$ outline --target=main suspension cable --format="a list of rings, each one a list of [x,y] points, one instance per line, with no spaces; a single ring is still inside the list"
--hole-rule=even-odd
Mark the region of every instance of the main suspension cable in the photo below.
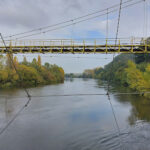
[[[94,19],[99,17],[104,16],[107,14],[107,12],[96,16],[90,17],[82,20],[76,21],[76,22],[61,26],[59,26],[55,28],[47,30],[40,32],[42,31],[35,33],[31,34],[22,36],[14,39],[16,39],[16,40],[28,37],[37,35],[41,34],[45,34],[45,33],[57,30],[65,28],[73,25],[74,24],[78,24],[84,22],[88,20]],[[137,4],[141,2],[143,2],[143,0],[139,0],[139,1],[132,3],[121,8],[126,8]],[[115,9],[111,11],[109,11],[108,14],[111,13],[116,12],[118,9],[119,8]]]
[[[121,4],[118,4],[114,5],[108,8],[96,11],[92,13],[87,14],[79,17],[73,18],[73,19],[61,22],[51,25],[49,25],[47,26],[34,29],[28,31],[15,34],[3,37],[5,38],[9,38],[25,34],[30,33],[37,31],[41,31],[45,29],[57,26],[71,22],[77,20],[82,19],[86,17],[94,15],[99,13],[104,12],[108,9],[112,9],[117,7]],[[124,4],[128,3],[134,1],[136,0],[134,0],[128,0],[123,3]]]
[[[111,100],[109,93],[109,88],[110,84],[109,86],[111,80],[113,77],[112,72],[113,74],[113,66],[114,60],[114,56],[113,54],[113,59],[111,67],[111,75],[110,73],[111,77],[111,79],[109,76],[108,86],[107,93],[109,102],[113,115],[114,119],[117,129],[120,146],[120,149],[124,149],[123,144],[123,140],[121,136],[121,133],[119,125],[117,119],[113,106]],[[116,50],[116,46],[118,37],[120,22],[121,13],[122,5],[122,0],[120,0],[120,4],[119,13],[117,27],[116,35],[115,42],[115,46],[114,50]]]

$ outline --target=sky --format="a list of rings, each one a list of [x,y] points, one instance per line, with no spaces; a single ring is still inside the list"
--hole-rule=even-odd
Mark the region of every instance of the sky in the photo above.
[[[67,20],[71,20],[78,17],[104,9],[108,8],[116,4],[119,4],[120,0],[0,0],[0,31],[4,37],[18,33],[27,31],[59,23]],[[107,16],[105,15],[91,20],[70,26],[69,27],[38,35],[29,37],[27,39],[83,39],[93,38],[92,40],[100,38],[106,38],[106,30]],[[60,54],[56,55],[49,54],[49,55],[41,55],[43,63],[47,62],[61,66],[62,66],[67,73],[71,72],[76,73],[82,72],[84,69],[93,68],[106,65],[108,63],[112,60],[112,55],[96,54],[91,54],[61,55]],[[128,8],[122,9],[120,23],[119,33],[119,37],[129,37],[127,38],[136,37],[150,36],[150,28],[148,28],[150,25],[149,15],[150,9],[150,0],[146,0],[147,2],[146,8],[147,10],[147,33],[145,28],[146,24],[144,14],[144,2],[135,5]],[[108,37],[115,38],[117,28],[118,10],[114,13],[108,14]],[[27,55],[27,58],[30,62],[34,56],[37,57],[36,55],[31,55]],[[18,59],[22,61],[23,55],[18,55]],[[134,0],[135,3],[140,0]],[[123,0],[124,3],[127,0]],[[76,23],[73,20],[72,23]],[[7,40],[7,38],[4,39]]]

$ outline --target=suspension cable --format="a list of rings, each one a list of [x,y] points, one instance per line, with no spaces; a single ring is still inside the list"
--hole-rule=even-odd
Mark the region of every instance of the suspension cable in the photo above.
[[[28,106],[29,102],[31,101],[31,97],[27,89],[23,86],[23,88],[27,96],[28,100],[26,103],[19,111],[8,123],[9,124],[5,124],[7,125],[0,131],[0,135],[4,133],[6,130],[13,122],[20,114],[24,109],[24,108]],[[5,42],[1,33],[0,32],[0,36],[4,45],[6,50],[8,54],[9,60],[10,58],[11,63],[13,66],[15,70],[18,75],[20,82],[21,86],[22,84],[23,78],[22,77],[19,73],[15,64],[13,60],[13,56],[12,58],[11,53],[7,47]]]
[[[43,27],[38,28],[24,32],[19,33],[7,36],[3,37],[5,38],[9,38],[20,35],[29,33],[37,31],[43,31],[41,30],[49,28],[64,24],[71,22],[74,20],[74,21],[77,20],[90,16],[103,12],[104,12],[108,9],[103,9],[101,10],[95,11],[95,12],[84,15],[76,18],[74,18],[70,20],[65,21],[57,23],[57,24],[50,25]],[[115,4],[117,5],[114,5],[108,8],[111,9],[115,8],[119,6],[119,4]],[[128,0],[123,3],[124,4],[134,1],[135,0]]]
[[[111,110],[112,110],[113,115],[117,129],[118,132],[119,142],[120,143],[120,149],[122,147],[123,150],[123,144],[122,143],[123,141],[121,141],[122,137],[121,137],[121,131],[120,131],[120,127],[119,127],[118,121],[117,121],[117,117],[116,117],[115,111],[114,111],[113,105],[112,105],[111,99],[109,94],[107,94],[108,95],[108,99],[111,107]],[[120,138],[121,138],[121,139]]]
[[[23,79],[21,75],[20,75],[15,64],[11,55],[10,56],[10,52],[7,47],[5,42],[1,33],[0,32],[0,36],[4,45],[7,52],[10,60],[15,70],[19,77],[19,79],[21,82],[22,85]],[[25,92],[30,99],[30,95],[28,91],[25,87],[23,87]]]
[[[7,129],[15,120],[27,106],[27,102],[16,114],[4,127],[0,132],[0,137]]]
[[[120,149],[124,149],[123,144],[123,140],[121,134],[120,128],[118,123],[116,115],[113,107],[109,93],[109,88],[110,84],[109,86],[111,79],[112,77],[113,79],[112,71],[113,73],[113,69],[114,57],[116,55],[113,55],[113,59],[111,67],[111,78],[109,77],[108,83],[108,87],[107,92],[109,103],[110,104],[114,119],[117,129],[120,146]],[[120,4],[119,13],[117,27],[116,35],[115,42],[115,49],[114,49],[115,51],[116,47],[118,37],[120,22],[121,13],[122,5],[122,0],[120,0]]]
[[[108,14],[109,10],[108,8],[107,11],[107,17],[106,30],[106,38],[108,41],[108,33],[109,25],[108,22],[109,24],[108,19],[109,12]]]
[[[148,11],[147,4],[147,0],[143,0],[145,1],[145,39],[147,39],[147,35],[148,29],[147,30],[148,26]]]
[[[43,95],[37,95],[39,96],[35,95],[31,95],[31,98],[37,98],[41,97],[39,98],[50,97],[65,97],[80,96],[99,96],[103,95],[101,96],[105,95],[108,96],[108,94],[106,93],[90,93],[92,94],[86,93],[76,93],[78,94],[74,93],[76,94],[57,94]],[[147,91],[143,92],[129,92],[121,93],[117,92],[112,94],[110,93],[109,92],[109,96],[112,95],[116,96],[123,95],[139,95],[143,96],[145,94],[150,94],[150,91]],[[0,95],[1,98],[16,98],[14,99],[19,98],[19,99],[22,98],[26,98],[26,96],[12,96],[4,95]]]
[[[119,30],[120,22],[121,13],[122,5],[122,0],[120,0],[120,5],[118,19],[117,28],[115,42],[115,46],[114,51],[116,49],[116,45],[117,43]],[[112,75],[111,78],[108,79],[108,89],[107,90],[109,96],[109,89],[110,83],[113,77]],[[111,75],[112,73],[113,67],[114,63],[113,65],[114,62],[115,54],[113,54],[113,59],[111,67]]]
[[[28,37],[37,35],[41,34],[45,34],[45,33],[57,30],[65,28],[73,25],[73,23],[69,23],[71,24],[67,24],[65,25],[59,26],[55,28],[43,31],[40,30],[40,32],[30,34],[26,35],[16,38],[16,40]],[[104,14],[100,14],[96,16],[95,16],[80,20],[75,22],[75,24],[80,24],[78,23],[84,22],[88,20],[94,19],[105,15],[108,13],[103,13]],[[143,0],[139,0],[139,1],[129,4],[121,8],[126,8],[137,4],[141,2],[143,2]],[[108,12],[109,13],[112,13],[118,11],[118,7],[117,9],[114,9]]]
[[[122,7],[122,0],[120,0],[120,4],[119,13],[118,19],[117,30],[116,34],[115,45],[117,44],[118,35],[119,31],[120,24],[120,20]]]
[[[74,38],[74,30],[76,22],[75,24],[73,19],[72,23],[71,34],[71,40],[75,39]]]

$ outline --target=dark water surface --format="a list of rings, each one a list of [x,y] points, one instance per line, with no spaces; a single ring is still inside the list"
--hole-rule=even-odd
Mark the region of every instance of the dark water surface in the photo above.
[[[41,97],[44,96],[53,94],[75,94],[80,93],[85,94],[102,93],[106,93],[106,89],[105,85],[99,84],[96,80],[88,79],[90,80],[76,79],[72,80],[74,81],[66,80],[64,84],[54,85],[29,89],[30,94],[36,96],[42,96],[38,98],[34,97],[27,108],[22,112],[0,137],[0,150],[118,150],[122,149],[133,150],[150,150],[150,100],[136,95],[115,95],[116,92],[127,92],[123,89],[112,88],[111,100],[116,116],[120,130],[120,135],[118,131],[107,95],[93,96],[81,96],[59,97]],[[0,130],[2,130],[6,125],[15,115],[26,102],[28,98],[24,98],[25,94],[23,90],[10,90],[0,91]],[[8,98],[2,97],[6,95],[12,96]],[[19,98],[15,98],[15,96],[19,96]]]

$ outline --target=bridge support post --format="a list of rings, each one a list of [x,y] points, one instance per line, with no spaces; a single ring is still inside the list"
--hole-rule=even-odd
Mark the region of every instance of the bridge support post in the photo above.
[[[108,52],[108,39],[106,39],[106,55]]]
[[[63,48],[64,44],[62,40],[61,41],[61,53],[63,53]]]
[[[119,41],[119,46],[118,53],[120,53],[121,46],[120,45],[120,38]]]
[[[73,55],[74,53],[74,43],[71,39],[71,51]]]
[[[85,51],[85,41],[83,39],[83,54]]]
[[[96,52],[96,39],[95,41],[95,45],[94,50],[94,55]]]
[[[52,54],[53,52],[53,41],[49,41],[51,42],[51,49],[50,50]]]
[[[23,49],[22,46],[22,41],[20,41],[19,43],[20,49],[21,54]]]
[[[42,53],[44,53],[44,51],[43,51],[45,48],[44,49],[45,43],[43,40],[43,48]]]
[[[30,40],[30,49],[29,50],[31,54],[32,52],[32,42]]]

